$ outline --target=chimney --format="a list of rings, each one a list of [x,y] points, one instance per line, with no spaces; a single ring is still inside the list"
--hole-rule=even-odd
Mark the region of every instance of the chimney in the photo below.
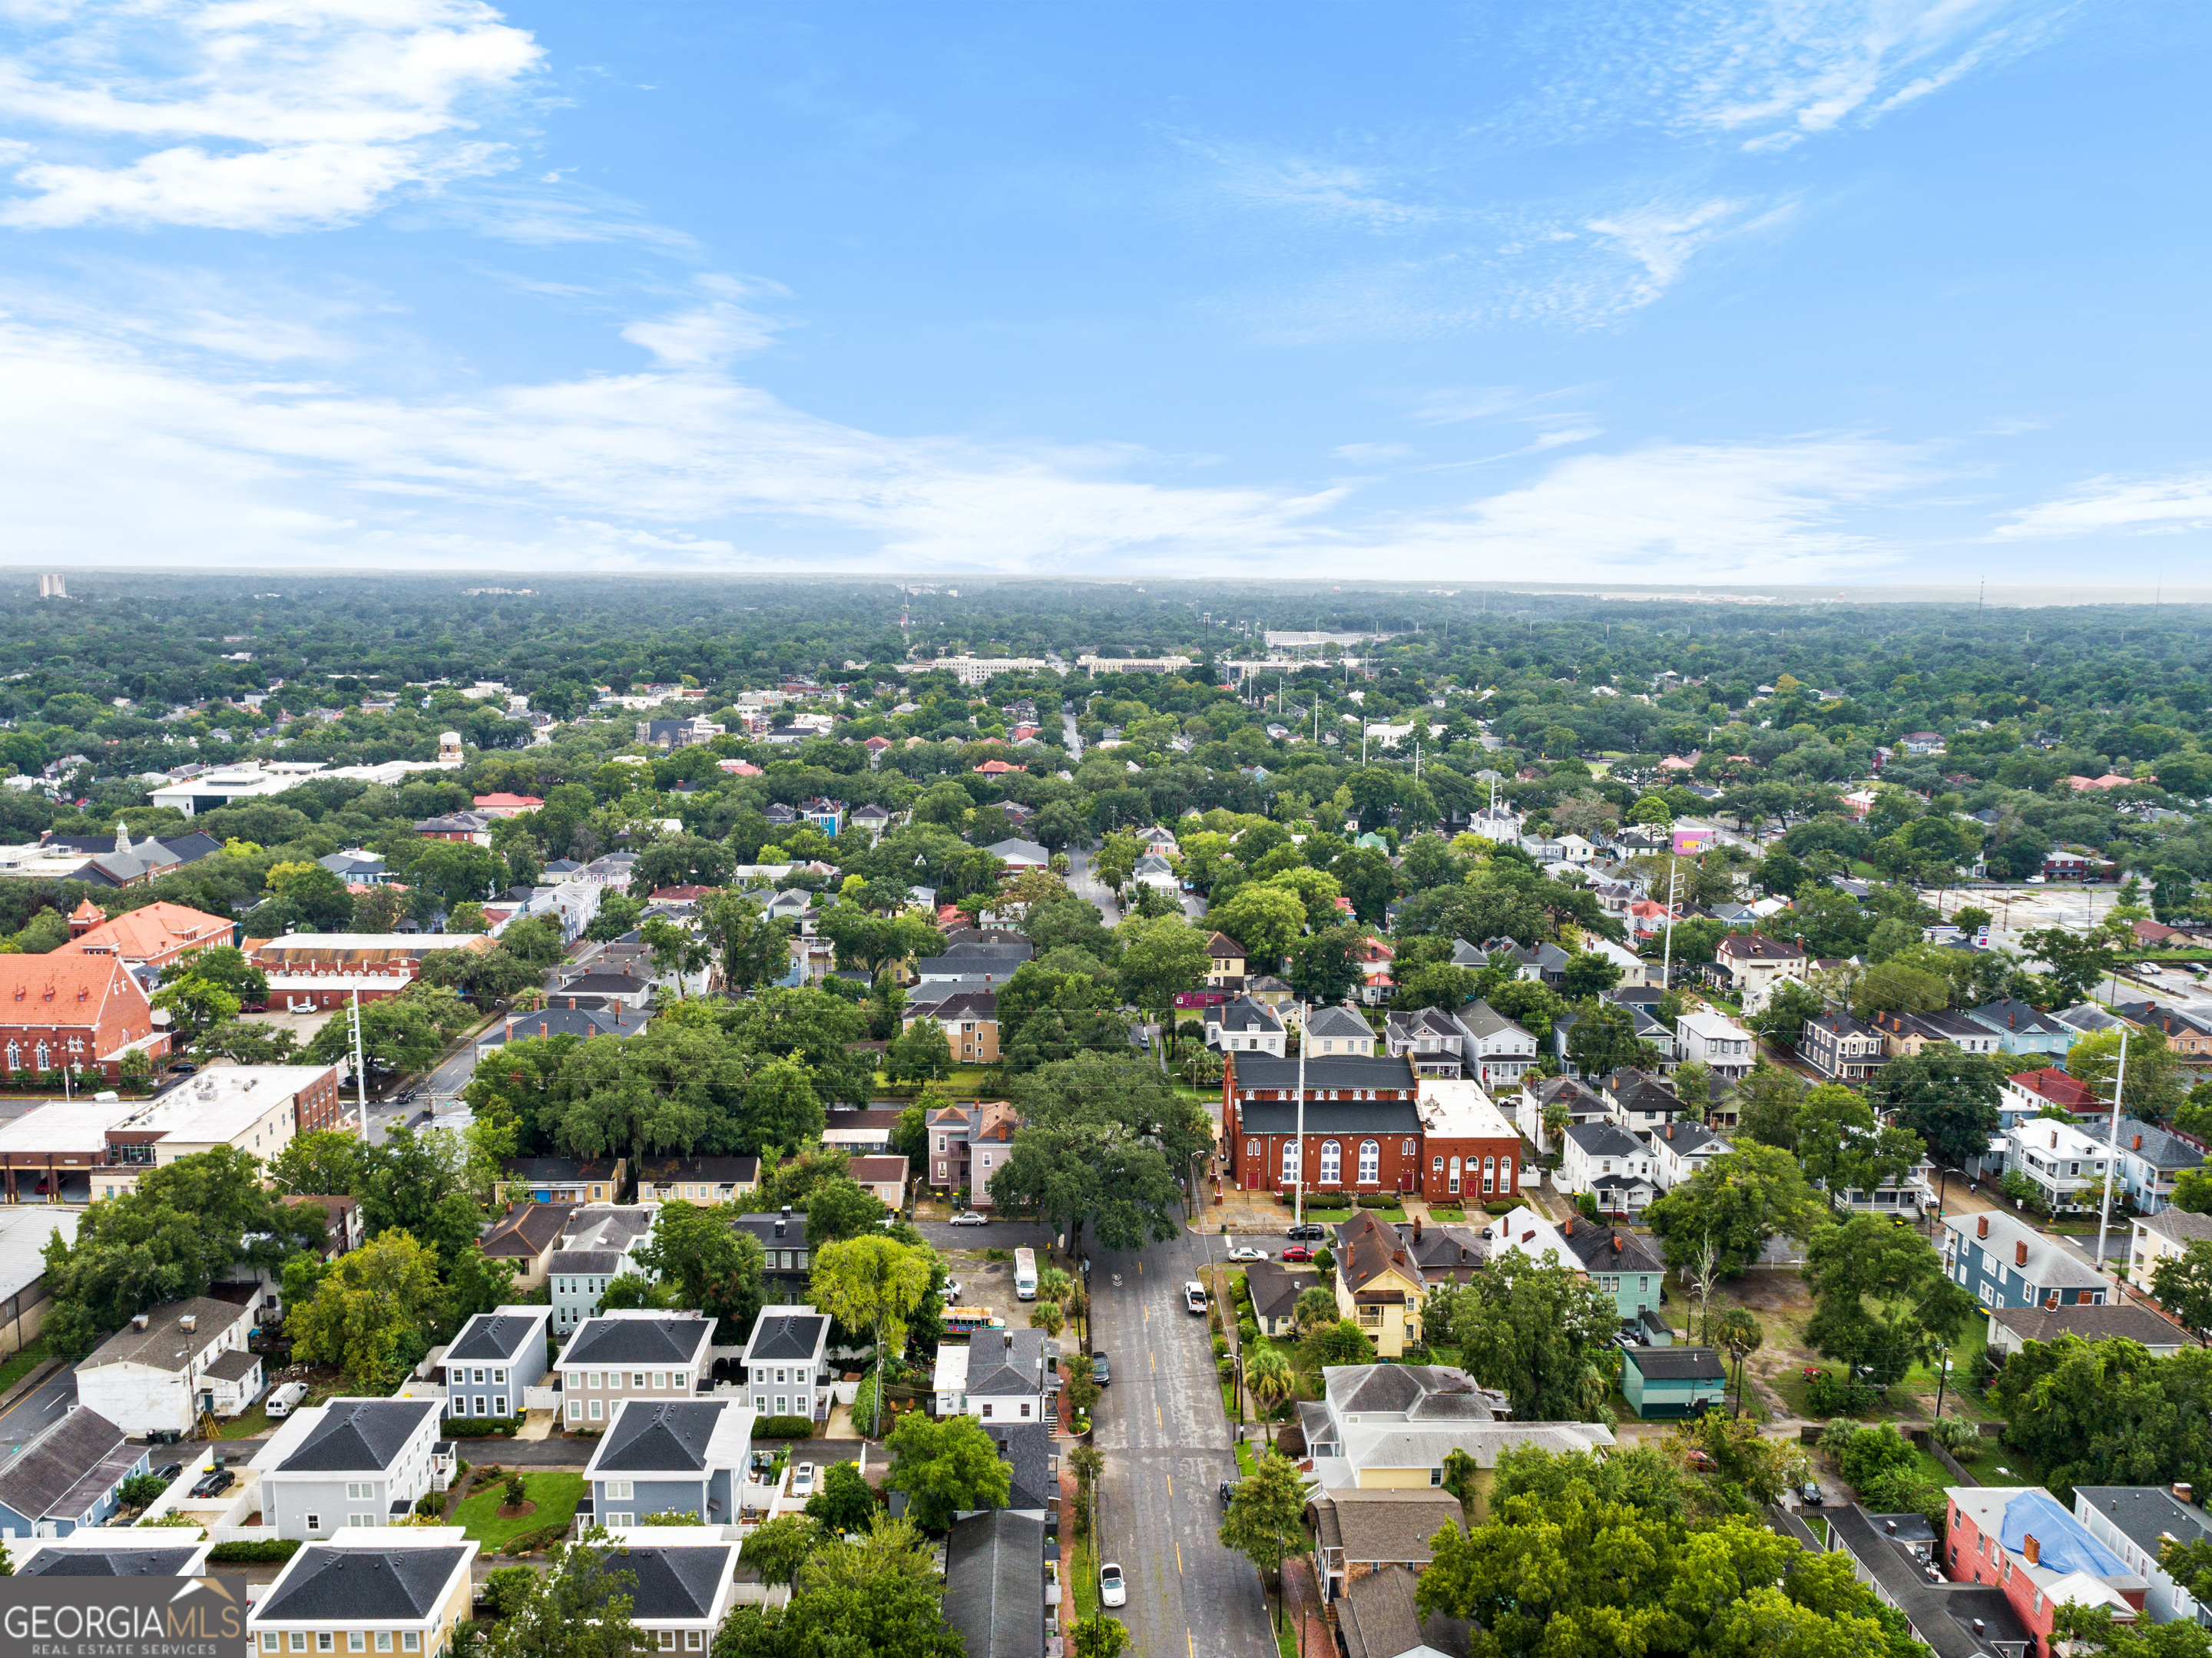
[[[569,1011],[575,1011],[577,1005],[575,998],[572,996],[568,999],[568,1007]]]
[[[2132,1136],[2131,1150],[2140,1151],[2142,1145],[2142,1135],[2138,1133]]]
[[[2039,1541],[2032,1533],[2024,1536],[2024,1552],[2027,1564],[2031,1566],[2036,1566],[2039,1561]]]
[[[1896,1531],[1896,1521],[1889,1520],[1885,1522],[1887,1531],[1892,1534]]]
[[[179,1317],[179,1323],[180,1331],[188,1333],[196,1332],[197,1325],[197,1315],[185,1315]]]
[[[1572,1236],[1574,1227],[1574,1217],[1571,1214],[1565,1221],[1563,1226],[1563,1236]]]
[[[2020,1240],[2015,1242],[2015,1266],[2025,1267],[2027,1260],[2028,1245],[2026,1240]]]
[[[140,1332],[145,1332],[150,1326],[150,1317],[147,1313],[142,1312],[133,1316],[131,1322],[134,1329]]]
[[[1412,1218],[1413,1241],[1417,1244],[1421,1241],[1423,1223],[1421,1215],[1417,1214]]]
[[[1616,1254],[1621,1254],[1623,1248],[1622,1240],[1616,1231],[1612,1239],[1612,1248]]]
[[[1674,1138],[1675,1124],[1671,1121],[1667,1124],[1666,1137],[1670,1142]]]
[[[2172,1487],[2172,1494],[2175,1499],[2185,1504],[2193,1502],[2193,1487],[2187,1482],[2177,1482]]]
[[[542,1038],[549,1034],[549,1022],[540,1020],[539,1024],[539,1034]]]
[[[1972,1620],[1972,1625],[1975,1635],[1978,1637],[1984,1632],[1984,1623],[1982,1619],[1977,1618]]]
[[[1401,1246],[1393,1251],[1393,1260],[1395,1263],[1401,1265],[1405,1262],[1405,1250]]]
[[[1977,1238],[1986,1239],[1989,1235],[1989,1220],[1986,1213],[1983,1213],[1977,1218]]]

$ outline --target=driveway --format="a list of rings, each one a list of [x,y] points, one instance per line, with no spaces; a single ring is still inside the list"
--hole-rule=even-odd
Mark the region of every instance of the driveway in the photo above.
[[[1099,1498],[1099,1558],[1120,1562],[1128,1585],[1128,1605],[1121,1615],[1133,1636],[1129,1650],[1155,1658],[1273,1658],[1277,1651],[1256,1568],[1217,1542],[1219,1483],[1237,1477],[1229,1426],[1222,1411],[1207,1321],[1190,1315],[1181,1303],[1181,1285],[1218,1254],[1218,1242],[1186,1234],[1140,1252],[1094,1254],[1091,1277],[1095,1344],[1109,1355],[1114,1378],[1102,1397],[1093,1442],[1106,1458]]]

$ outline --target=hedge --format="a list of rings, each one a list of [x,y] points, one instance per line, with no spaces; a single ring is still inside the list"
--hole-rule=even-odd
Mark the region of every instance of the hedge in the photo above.
[[[1395,1193],[1362,1193],[1357,1200],[1361,1208],[1387,1210],[1400,1207],[1403,1201],[1403,1194]]]
[[[815,1426],[813,1420],[806,1416],[787,1415],[766,1417],[757,1422],[752,1431],[755,1439],[778,1439],[794,1440],[811,1437]]]
[[[563,1522],[520,1534],[501,1546],[499,1553],[508,1556],[519,1556],[537,1552],[565,1539],[571,1522]]]
[[[524,1424],[526,1417],[519,1415],[512,1417],[454,1418],[441,1423],[440,1430],[442,1436],[453,1439],[514,1436]]]
[[[207,1557],[210,1562],[228,1564],[254,1564],[279,1563],[289,1560],[302,1545],[301,1540],[274,1540],[263,1541],[234,1541],[215,1545]]]

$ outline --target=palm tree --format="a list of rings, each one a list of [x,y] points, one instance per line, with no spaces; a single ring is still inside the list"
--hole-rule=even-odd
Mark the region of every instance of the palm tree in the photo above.
[[[1763,1345],[1764,1330],[1753,1315],[1741,1307],[1728,1307],[1711,1318],[1708,1326],[1709,1339],[1732,1355],[1736,1367],[1736,1399],[1735,1414],[1741,1414],[1744,1362],[1748,1353]]]
[[[1042,1329],[1049,1336],[1056,1339],[1064,1325],[1066,1315],[1058,1303],[1041,1299],[1030,1312],[1029,1321],[1031,1327]]]
[[[1272,1448],[1272,1415],[1274,1408],[1291,1395],[1294,1387],[1291,1365],[1279,1350],[1270,1345],[1262,1345],[1248,1358],[1245,1364],[1245,1384],[1269,1421],[1268,1442]]]

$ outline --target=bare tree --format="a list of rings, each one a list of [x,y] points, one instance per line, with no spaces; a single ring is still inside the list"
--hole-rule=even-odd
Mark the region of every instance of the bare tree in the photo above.
[[[1700,1343],[1710,1345],[1711,1333],[1710,1303],[1720,1277],[1718,1248],[1709,1233],[1683,1275],[1698,1297]]]

